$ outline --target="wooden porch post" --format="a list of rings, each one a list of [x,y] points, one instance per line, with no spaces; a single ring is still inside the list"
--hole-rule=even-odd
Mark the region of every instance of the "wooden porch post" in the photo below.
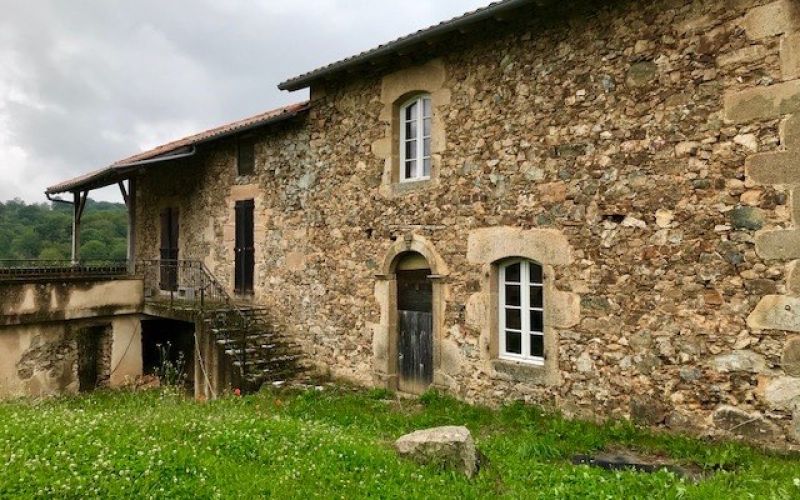
[[[136,203],[136,182],[135,178],[128,179],[128,187],[126,192],[124,181],[119,182],[119,187],[127,208],[127,220],[128,224],[127,237],[127,259],[128,271],[131,275],[135,273],[135,260],[136,262],[135,247],[136,243],[135,239]]]
[[[78,265],[80,262],[80,225],[82,216],[88,195],[88,191],[80,192],[76,190],[73,194],[73,214],[72,237],[72,242],[71,261],[73,265]]]

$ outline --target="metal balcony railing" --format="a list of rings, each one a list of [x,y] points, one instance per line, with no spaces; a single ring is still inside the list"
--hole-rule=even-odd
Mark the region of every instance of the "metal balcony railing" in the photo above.
[[[203,310],[212,309],[219,307],[227,309],[234,308],[232,299],[223,286],[207,269],[201,261],[193,260],[141,260],[136,262],[135,269],[135,274],[144,280],[145,300],[152,302],[168,303],[173,306]]]
[[[8,281],[47,278],[57,279],[68,278],[108,278],[124,276],[129,272],[127,261],[107,260],[88,260],[75,263],[69,260],[10,259],[12,260],[0,260],[0,281]]]

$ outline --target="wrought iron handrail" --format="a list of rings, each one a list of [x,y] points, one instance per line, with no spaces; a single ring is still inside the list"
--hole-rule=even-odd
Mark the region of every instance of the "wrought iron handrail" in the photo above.
[[[243,377],[246,377],[248,331],[255,325],[245,311],[234,299],[214,275],[208,269],[202,261],[196,260],[181,260],[159,259],[157,260],[141,260],[136,262],[136,274],[144,277],[146,289],[157,289],[169,295],[169,304],[172,308],[177,304],[193,306],[200,314],[227,312],[233,312],[237,317],[242,335],[241,360],[240,367]],[[156,287],[153,278],[154,271],[158,277],[158,286]]]
[[[103,277],[124,275],[128,273],[128,263],[124,260],[83,260],[76,262],[69,260],[41,259],[0,259],[0,279],[25,279],[41,277]]]

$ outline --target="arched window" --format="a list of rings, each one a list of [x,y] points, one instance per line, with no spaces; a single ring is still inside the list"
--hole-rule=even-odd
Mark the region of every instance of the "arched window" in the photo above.
[[[528,260],[514,260],[501,264],[499,271],[499,323],[499,358],[540,365],[544,365],[544,299],[543,270],[540,264]]]
[[[431,174],[431,140],[432,110],[430,95],[424,94],[415,97],[400,107],[400,182],[424,180],[429,179]]]

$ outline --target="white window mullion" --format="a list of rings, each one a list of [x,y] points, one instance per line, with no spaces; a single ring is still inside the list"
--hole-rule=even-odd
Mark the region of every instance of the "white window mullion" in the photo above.
[[[506,267],[502,266],[500,272],[499,314],[500,316],[500,327],[499,336],[500,334],[499,351],[500,355],[502,356],[507,354],[506,343],[506,312],[505,308],[506,304],[506,295],[505,291],[506,287]]]
[[[530,315],[529,311],[530,301],[530,288],[529,269],[528,262],[524,261],[520,263],[521,306],[521,310],[522,320],[521,324],[522,330],[522,357],[530,357],[531,350],[530,339]]]
[[[422,99],[418,100],[417,127],[419,140],[417,142],[417,157],[418,159],[415,178],[419,179],[424,177],[424,141],[425,143],[424,134],[424,113],[423,106],[424,104]]]

